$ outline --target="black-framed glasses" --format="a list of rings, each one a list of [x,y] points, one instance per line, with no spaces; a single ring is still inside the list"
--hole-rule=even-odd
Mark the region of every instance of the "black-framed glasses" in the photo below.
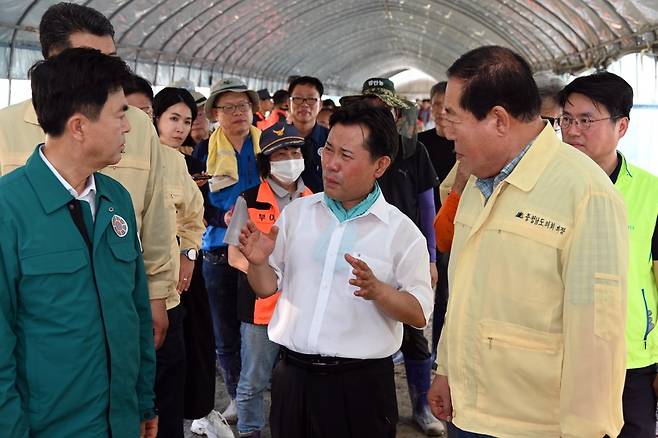
[[[589,129],[593,123],[600,121],[607,120],[615,120],[620,118],[624,116],[613,116],[597,119],[592,119],[588,117],[579,117],[575,118],[570,116],[562,115],[557,118],[559,126],[563,130],[567,130],[573,125],[580,129],[581,131],[585,131]]]
[[[295,105],[307,104],[310,106],[315,104],[319,102],[320,101],[320,97],[309,97],[291,96],[290,99]]]
[[[214,106],[213,108],[219,109],[225,114],[232,114],[236,111],[243,113],[251,108],[251,102],[243,102],[236,104],[232,104],[221,106]]]

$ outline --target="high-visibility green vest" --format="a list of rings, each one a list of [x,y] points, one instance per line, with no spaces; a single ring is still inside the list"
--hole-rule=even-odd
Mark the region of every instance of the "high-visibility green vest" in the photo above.
[[[627,348],[627,369],[645,367],[658,362],[658,331],[655,327],[658,314],[658,289],[653,269],[653,258],[651,252],[651,244],[658,214],[658,177],[627,162],[621,153],[622,165],[615,186],[623,196],[627,210],[629,237],[629,263],[626,338]]]

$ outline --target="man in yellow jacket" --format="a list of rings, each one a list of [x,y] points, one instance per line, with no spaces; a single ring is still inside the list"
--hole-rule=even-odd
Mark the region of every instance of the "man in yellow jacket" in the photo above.
[[[540,98],[528,63],[506,47],[488,46],[466,53],[449,68],[445,103],[448,138],[454,139],[457,157],[472,175],[462,194],[455,220],[455,231],[449,270],[450,296],[438,354],[438,370],[429,397],[435,416],[448,421],[451,438],[485,436],[516,438],[541,437],[587,438],[616,437],[623,425],[621,403],[625,371],[625,341],[624,337],[628,240],[624,203],[607,176],[586,156],[560,141],[551,127],[539,118]]]
[[[170,251],[174,236],[165,235],[165,231],[175,227],[167,210],[163,188],[161,149],[158,137],[150,119],[137,108],[129,107],[126,115],[132,128],[126,136],[126,148],[119,163],[102,169],[103,173],[119,181],[131,195],[137,221],[138,233],[143,251],[144,264],[147,275],[154,329],[156,349],[163,342],[168,324],[166,309],[179,301],[178,293],[175,288],[177,279]],[[108,19],[94,9],[72,3],[59,3],[50,7],[44,14],[40,23],[40,40],[44,57],[48,58],[57,54],[67,47],[87,47],[96,49],[106,54],[116,55],[116,49],[113,38],[114,30]],[[35,145],[44,142],[45,135],[37,120],[31,99],[0,110],[0,174],[4,175],[25,164]]]

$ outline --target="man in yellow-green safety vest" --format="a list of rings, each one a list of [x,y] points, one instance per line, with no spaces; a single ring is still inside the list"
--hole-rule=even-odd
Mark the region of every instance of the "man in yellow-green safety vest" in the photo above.
[[[617,145],[628,129],[630,112],[633,102],[633,89],[623,78],[608,72],[600,72],[588,76],[577,78],[562,90],[560,97],[563,108],[560,125],[564,141],[581,150],[596,162],[609,176],[623,197],[628,217],[629,245],[629,262],[626,334],[627,354],[627,371],[623,395],[624,424],[619,438],[654,438],[656,430],[656,363],[658,359],[658,335],[655,327],[658,308],[658,291],[656,280],[658,273],[658,177],[629,163],[617,149]],[[595,367],[607,364],[591,364]]]

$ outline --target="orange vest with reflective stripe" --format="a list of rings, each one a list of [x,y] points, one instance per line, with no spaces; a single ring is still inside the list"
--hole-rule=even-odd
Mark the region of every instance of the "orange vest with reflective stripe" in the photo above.
[[[263,181],[260,185],[244,193],[243,196],[246,202],[249,218],[261,232],[265,233],[269,232],[280,214],[276,197],[267,181]],[[249,288],[248,292],[254,295],[253,314],[253,324],[265,325],[269,323],[275,307],[280,291],[267,298],[256,298],[254,293],[246,281],[242,284]],[[307,196],[313,193],[306,187],[301,196]],[[245,293],[245,290],[240,290],[239,293]]]

